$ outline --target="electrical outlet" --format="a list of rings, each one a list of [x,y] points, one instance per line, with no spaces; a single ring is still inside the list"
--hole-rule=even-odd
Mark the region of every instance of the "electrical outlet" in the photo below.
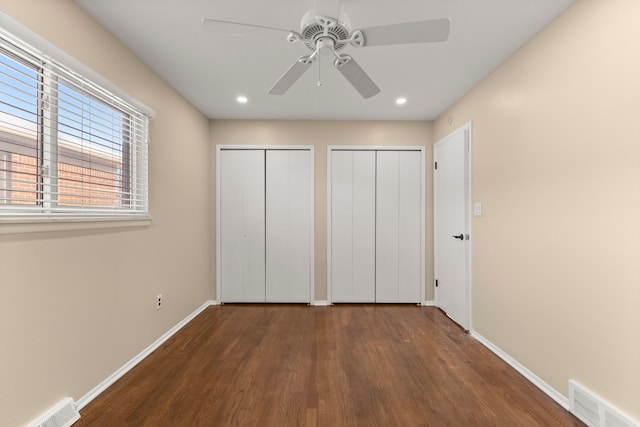
[[[160,310],[162,307],[162,294],[158,294],[157,296],[156,303],[156,310]]]

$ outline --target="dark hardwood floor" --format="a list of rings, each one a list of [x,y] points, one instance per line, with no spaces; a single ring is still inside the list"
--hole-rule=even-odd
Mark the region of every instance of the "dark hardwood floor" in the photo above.
[[[466,334],[437,309],[407,305],[338,305],[330,307],[310,307],[302,305],[225,305],[208,308],[167,342],[81,411],[82,417],[75,426],[447,426],[579,426],[584,425],[558,405],[482,345]]]

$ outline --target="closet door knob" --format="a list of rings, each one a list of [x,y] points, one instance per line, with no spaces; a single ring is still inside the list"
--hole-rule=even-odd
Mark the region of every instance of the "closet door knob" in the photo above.
[[[453,235],[452,237],[456,238],[454,239],[458,239],[463,240],[464,239],[464,235],[462,234],[458,235]]]

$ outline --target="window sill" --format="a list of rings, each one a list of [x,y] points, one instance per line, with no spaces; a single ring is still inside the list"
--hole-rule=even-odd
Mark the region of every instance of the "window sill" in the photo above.
[[[132,218],[88,217],[64,217],[32,218],[26,217],[24,218],[0,218],[0,235],[13,234],[34,233],[85,230],[120,228],[143,227],[151,224],[151,217]]]

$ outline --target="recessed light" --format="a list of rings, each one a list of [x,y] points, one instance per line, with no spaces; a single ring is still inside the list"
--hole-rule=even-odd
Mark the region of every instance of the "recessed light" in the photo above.
[[[247,103],[248,99],[246,96],[243,96],[241,95],[236,98],[238,103]]]
[[[396,99],[396,104],[398,105],[402,105],[406,104],[407,100],[405,97],[401,97]]]

